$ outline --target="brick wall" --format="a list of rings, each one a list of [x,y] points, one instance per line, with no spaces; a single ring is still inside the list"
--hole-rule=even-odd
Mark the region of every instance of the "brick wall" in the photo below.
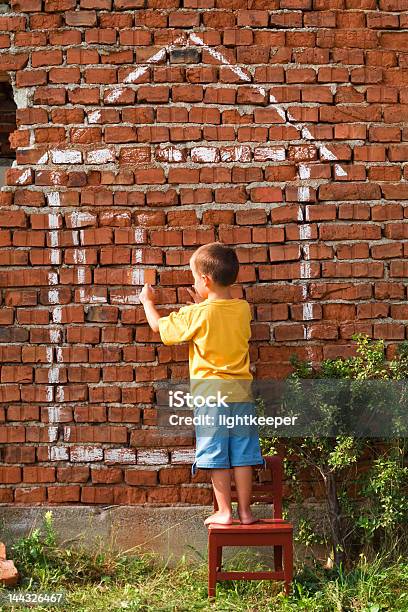
[[[235,246],[242,266],[233,295],[247,298],[253,309],[251,357],[255,377],[281,378],[290,372],[290,353],[315,361],[354,352],[351,335],[359,330],[386,341],[388,357],[406,334],[408,155],[408,0],[112,0],[13,0],[0,16],[0,70],[10,79],[14,93],[17,127],[10,139],[17,156],[0,194],[0,317],[0,503],[210,503],[211,496],[204,474],[190,480],[193,440],[164,439],[156,427],[154,382],[188,376],[188,345],[165,347],[147,325],[138,297],[143,282],[156,283],[160,311],[164,316],[190,299],[185,287],[193,281],[187,262],[196,246],[217,239]]]

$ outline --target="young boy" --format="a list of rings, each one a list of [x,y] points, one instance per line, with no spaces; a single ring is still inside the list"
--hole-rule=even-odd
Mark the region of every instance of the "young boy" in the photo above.
[[[190,266],[194,279],[193,290],[188,290],[194,301],[162,318],[154,306],[154,291],[150,285],[145,284],[139,296],[152,331],[159,332],[162,341],[166,346],[189,340],[189,364],[190,378],[195,384],[213,385],[213,390],[219,384],[229,391],[228,407],[219,410],[219,406],[212,410],[205,404],[201,412],[216,415],[218,411],[226,416],[241,415],[256,415],[255,405],[247,391],[253,377],[250,371],[249,347],[251,312],[248,302],[243,299],[233,298],[230,287],[235,283],[239,269],[238,259],[234,249],[217,241],[200,246],[190,258]],[[215,426],[212,434],[199,435],[200,429],[196,427],[196,455],[192,470],[193,476],[196,468],[211,469],[211,478],[219,510],[204,520],[205,524],[213,523],[232,524],[231,492],[231,468],[233,469],[238,501],[238,513],[241,522],[245,524],[256,522],[250,508],[252,489],[252,466],[263,463],[257,429],[247,427],[237,433],[230,428]]]

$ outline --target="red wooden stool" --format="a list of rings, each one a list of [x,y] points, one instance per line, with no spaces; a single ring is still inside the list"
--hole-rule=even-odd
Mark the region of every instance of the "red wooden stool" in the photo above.
[[[293,525],[282,518],[283,464],[281,456],[265,456],[267,469],[271,474],[272,479],[266,480],[253,484],[253,501],[273,503],[273,518],[260,519],[257,523],[245,525],[234,519],[232,525],[225,525],[213,523],[208,525],[208,597],[213,598],[216,594],[216,582],[226,580],[283,580],[285,584],[285,592],[289,595],[293,574]],[[273,546],[274,554],[274,571],[222,571],[222,546]],[[232,500],[237,501],[236,490],[233,484],[232,489]],[[218,510],[218,505],[213,491],[214,512]],[[266,471],[260,470],[259,475],[265,479]]]

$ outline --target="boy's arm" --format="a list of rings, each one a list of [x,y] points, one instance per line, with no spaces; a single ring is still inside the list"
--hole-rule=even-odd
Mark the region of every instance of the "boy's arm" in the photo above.
[[[175,311],[164,317],[159,314],[155,307],[153,290],[149,284],[145,284],[139,296],[140,300],[144,307],[146,317],[151,328],[155,332],[159,332],[162,342],[166,345],[171,345],[180,343],[192,339],[196,333],[200,325],[199,319],[192,322],[187,311],[192,307],[188,306],[184,307],[177,312]]]
[[[139,296],[140,301],[143,305],[146,317],[149,325],[154,332],[158,332],[159,330],[158,321],[161,317],[155,306],[154,299],[154,293],[151,285],[146,283],[143,288]]]
[[[159,328],[158,321],[161,317],[156,308],[154,303],[151,301],[147,301],[143,303],[143,304],[147,320],[151,328],[154,332],[158,332]]]

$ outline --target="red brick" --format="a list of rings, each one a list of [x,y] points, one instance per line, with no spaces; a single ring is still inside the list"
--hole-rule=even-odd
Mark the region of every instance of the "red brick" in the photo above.
[[[34,68],[42,66],[59,65],[63,63],[63,58],[61,50],[42,50],[32,52],[31,57],[31,63]]]
[[[180,490],[180,501],[184,503],[202,505],[211,505],[213,500],[212,490],[208,487],[186,486],[182,486]]]
[[[16,73],[16,85],[19,87],[25,87],[39,85],[45,85],[47,82],[47,74],[45,70],[31,70],[29,71],[20,71]]]
[[[76,483],[76,482],[81,483],[87,482],[89,478],[89,467],[85,466],[70,466],[66,467],[57,467],[57,479],[59,482]]]
[[[91,475],[92,483],[101,484],[111,484],[121,482],[123,479],[122,473],[122,469],[113,467],[114,468],[91,468]]]
[[[3,459],[5,463],[9,464],[20,463],[34,463],[35,459],[35,447],[29,446],[7,446],[4,450]]]
[[[157,487],[148,489],[147,494],[147,502],[153,504],[171,504],[176,503],[180,501],[180,491],[179,487],[166,486]]]
[[[47,42],[47,37],[45,32],[19,32],[15,34],[15,43],[17,46],[28,47],[34,47],[39,46],[37,47],[45,46]]]
[[[0,466],[0,484],[12,484],[21,482],[21,468],[17,466]]]
[[[47,487],[47,499],[49,503],[71,503],[80,501],[80,485],[60,485],[58,486]]]
[[[35,91],[34,96],[34,100],[35,104],[40,104],[61,105],[65,104],[66,100],[66,93],[65,89],[61,88],[43,87],[38,87]],[[53,129],[58,130],[58,127]]]
[[[81,42],[81,32],[77,30],[73,29],[74,30],[69,30],[53,31],[49,32],[49,41],[50,45],[61,46],[80,44]],[[72,49],[67,49],[67,54],[70,50],[72,53]]]
[[[113,488],[114,504],[144,504],[146,501],[146,491],[140,489],[137,487],[118,486]]]
[[[190,467],[183,467],[179,466],[175,467],[164,468],[159,471],[159,480],[160,484],[172,485],[173,484],[181,484],[188,483],[190,479]]]
[[[49,83],[80,83],[80,70],[76,67],[71,68],[54,68],[49,71]],[[71,123],[75,121],[70,121]]]
[[[32,487],[16,488],[15,493],[15,502],[18,503],[37,504],[46,501],[46,487]]]
[[[0,582],[4,585],[9,586],[14,586],[18,584],[19,578],[19,574],[17,570],[14,565],[13,561],[10,560],[0,559]]]
[[[41,0],[12,0],[11,4],[13,8],[14,8],[18,11],[27,12],[41,12]]]
[[[118,126],[113,127],[109,126],[105,128],[105,143],[116,143],[137,142],[137,137],[136,130],[134,127]]]
[[[65,12],[65,21],[66,25],[71,26],[77,27],[84,26],[86,27],[91,26],[95,26],[97,22],[96,13],[95,11],[88,10],[78,10],[80,11]]]
[[[10,39],[10,35],[5,34],[1,34],[0,37],[0,48],[2,49],[9,48],[11,45]]]
[[[0,503],[11,503],[13,502],[14,494],[14,490],[10,488],[0,488]]]
[[[26,23],[26,18],[22,16],[23,17],[17,16],[9,16],[5,15],[0,17],[0,31],[20,31],[25,29]]]
[[[100,486],[96,487],[84,486],[81,491],[81,502],[89,504],[112,504],[114,499],[112,487]]]
[[[51,12],[58,11],[66,11],[74,8],[76,3],[75,0],[45,0],[45,11]]]
[[[89,44],[97,43],[102,44],[115,44],[117,39],[116,32],[113,28],[111,29],[106,28],[101,30],[96,28],[94,29],[89,29],[85,31],[85,42]],[[91,5],[93,3],[110,4],[111,0],[83,0],[82,5],[86,8],[85,4]]]
[[[94,83],[107,84],[117,83],[117,70],[114,68],[108,68],[89,68],[85,70],[85,82],[92,84]]]
[[[55,482],[56,479],[55,474],[55,467],[49,467],[32,466],[28,467],[23,467],[23,481],[26,483],[40,483]]]

